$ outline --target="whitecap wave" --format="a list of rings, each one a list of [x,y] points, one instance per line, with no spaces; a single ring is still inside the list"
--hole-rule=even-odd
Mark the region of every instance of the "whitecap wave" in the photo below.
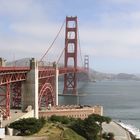
[[[122,127],[126,129],[130,132],[138,139],[140,139],[140,129],[139,129],[132,125],[123,123],[121,122],[117,122],[118,124],[122,126]]]

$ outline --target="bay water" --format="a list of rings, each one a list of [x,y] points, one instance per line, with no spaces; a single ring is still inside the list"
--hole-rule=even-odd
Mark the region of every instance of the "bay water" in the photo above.
[[[89,105],[93,106],[94,105],[99,105],[103,106],[104,110],[104,115],[107,116],[111,117],[114,120],[124,122],[124,123],[133,125],[138,128],[140,129],[140,81],[98,81],[96,82],[80,82],[79,85],[78,91],[79,97],[71,96],[59,96],[59,104],[74,104]],[[63,86],[61,82],[59,82],[59,93],[62,93],[62,88]]]

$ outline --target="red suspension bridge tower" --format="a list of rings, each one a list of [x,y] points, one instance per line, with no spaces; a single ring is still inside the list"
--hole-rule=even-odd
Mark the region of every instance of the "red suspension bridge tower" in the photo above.
[[[5,118],[9,118],[10,116],[10,108],[11,106],[17,108],[22,108],[22,112],[23,110],[24,112],[29,105],[34,109],[34,115],[37,119],[38,117],[38,109],[40,109],[45,106],[46,108],[50,104],[54,105],[58,105],[58,76],[60,75],[64,75],[64,88],[63,92],[66,96],[66,94],[77,95],[79,96],[77,92],[77,73],[78,73],[82,72],[87,73],[89,69],[89,57],[85,56],[84,64],[85,68],[79,67],[77,67],[77,56],[78,47],[80,47],[80,45],[78,45],[78,32],[77,17],[66,17],[65,38],[65,47],[58,60],[59,60],[65,50],[64,67],[57,67],[58,61],[57,62],[54,66],[38,66],[38,63],[34,58],[30,60],[30,66],[26,67],[25,66],[19,67],[16,66],[12,67],[5,67],[4,64],[4,60],[3,62],[0,58],[0,109],[1,113]],[[52,43],[46,52],[41,59],[40,63],[42,60],[52,47],[55,41],[60,33],[65,22],[64,22],[61,27],[57,35]]]
[[[86,55],[84,57],[84,66],[85,70],[87,70],[88,72],[89,68],[89,57],[90,56]]]
[[[64,64],[65,62],[65,68],[69,68],[67,67],[70,66],[74,69],[75,72],[71,73],[66,73],[64,76],[64,89],[63,93],[65,94],[67,93],[76,95],[77,93],[77,79],[76,75],[77,65],[77,43],[78,45],[77,40],[77,28],[78,30],[77,23],[77,17],[66,17],[66,22],[65,39],[65,59]]]

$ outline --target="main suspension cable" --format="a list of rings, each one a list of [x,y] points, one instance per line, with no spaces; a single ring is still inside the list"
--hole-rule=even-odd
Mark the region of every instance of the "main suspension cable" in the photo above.
[[[78,42],[79,46],[78,44],[79,47],[80,55],[82,66],[84,66],[83,63],[82,53],[81,48],[80,37],[79,32],[79,28],[78,30]]]
[[[57,64],[56,62],[57,66],[65,50],[65,47],[64,47],[59,57],[58,56]],[[71,38],[71,33],[70,31],[69,38]],[[68,39],[66,43],[67,44],[68,43]]]
[[[40,61],[44,60],[43,59],[47,54],[52,47],[59,35],[65,23],[65,19],[64,21],[61,26],[61,27],[58,32],[56,36],[50,46],[42,57],[41,57]]]
[[[59,62],[65,50],[65,47],[64,47],[56,63],[58,65]]]

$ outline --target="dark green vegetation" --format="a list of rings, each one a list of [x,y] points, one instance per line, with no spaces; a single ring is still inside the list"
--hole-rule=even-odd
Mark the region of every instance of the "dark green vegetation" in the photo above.
[[[48,120],[48,121],[55,122],[59,122],[63,124],[69,124],[69,125],[77,120],[77,119],[71,117],[61,116],[52,115]]]
[[[111,133],[105,133],[101,136],[106,140],[116,140],[114,138],[114,134],[110,132]]]
[[[108,123],[112,120],[108,117],[102,116],[94,114],[90,115],[89,116],[89,117],[83,120],[81,119],[70,118],[65,116],[57,116],[53,115],[47,120],[43,119],[45,118],[36,119],[34,118],[22,119],[13,123],[11,123],[9,127],[13,128],[19,131],[19,135],[25,136],[26,135],[30,135],[34,134],[34,136],[46,136],[48,140],[57,140],[100,140],[102,137],[102,123],[104,122]],[[104,137],[105,140],[114,140],[112,139],[107,139]]]
[[[89,117],[83,120],[81,119],[73,119],[66,117],[66,118],[64,117],[65,119],[64,124],[67,124],[69,128],[70,128],[80,135],[87,139],[88,140],[97,140],[101,139],[102,135],[102,123],[104,122],[108,123],[112,120],[108,117],[102,116],[94,114],[90,115],[89,116]],[[63,115],[62,117],[53,115],[53,116],[49,118],[50,121],[55,122],[61,122],[63,124]]]
[[[19,132],[19,135],[25,136],[27,135],[31,135],[37,132],[42,128],[46,121],[44,118],[37,119],[35,118],[26,118],[28,119],[23,118],[25,119],[21,119],[10,124],[9,127],[12,128],[13,128]]]

